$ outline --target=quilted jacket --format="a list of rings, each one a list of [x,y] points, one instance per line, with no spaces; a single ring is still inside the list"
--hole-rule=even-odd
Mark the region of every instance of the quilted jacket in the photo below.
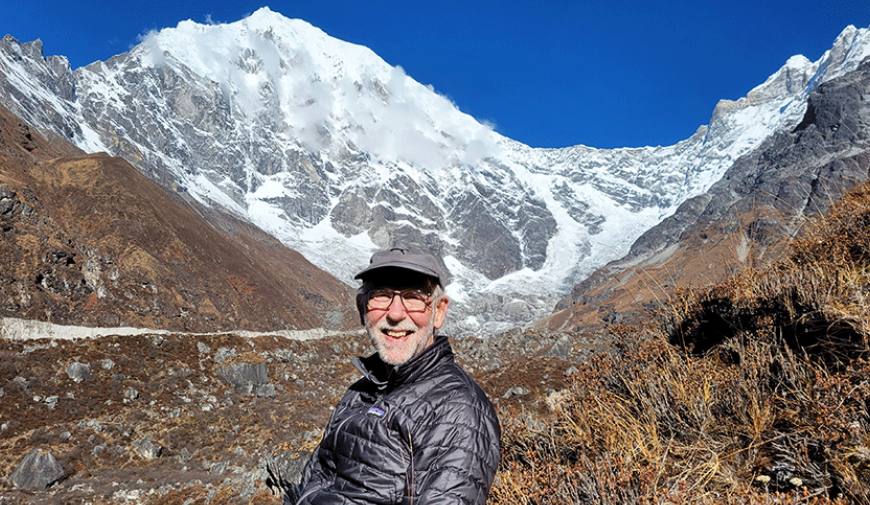
[[[481,389],[454,360],[452,349],[446,337],[437,335],[434,345],[404,365],[394,367],[384,364],[376,354],[353,362],[364,376],[351,386],[337,406],[320,443],[308,461],[300,485],[285,497],[285,503],[301,505],[364,504],[437,505],[464,505],[485,503],[500,457],[500,427],[493,407]]]

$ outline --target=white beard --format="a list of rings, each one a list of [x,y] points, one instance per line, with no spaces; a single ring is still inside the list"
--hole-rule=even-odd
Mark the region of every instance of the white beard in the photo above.
[[[366,319],[366,330],[383,362],[396,366],[404,364],[427,349],[434,339],[434,311],[427,323],[421,327],[417,327],[411,319],[407,318],[395,325],[388,323],[385,315],[373,325]],[[399,339],[392,339],[383,333],[388,331],[408,331],[413,332]]]

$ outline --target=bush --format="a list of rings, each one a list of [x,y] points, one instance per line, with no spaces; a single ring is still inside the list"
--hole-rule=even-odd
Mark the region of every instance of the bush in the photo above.
[[[584,364],[570,388],[547,399],[548,410],[536,413],[502,410],[504,457],[490,504],[648,503],[870,503],[870,302],[870,185],[847,195],[828,215],[809,223],[801,237],[793,242],[787,255],[763,271],[746,271],[713,288],[680,293],[661,316],[662,330],[651,338],[632,328],[618,328],[621,352],[598,357]]]

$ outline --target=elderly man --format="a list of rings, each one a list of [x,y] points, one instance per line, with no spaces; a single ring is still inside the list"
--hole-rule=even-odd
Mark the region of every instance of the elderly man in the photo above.
[[[356,298],[361,320],[377,351],[370,356],[353,360],[363,377],[352,385],[337,406],[320,443],[305,468],[301,483],[285,497],[285,502],[301,505],[354,504],[484,504],[499,461],[500,428],[494,409],[479,386],[455,361],[448,338],[437,333],[444,323],[450,301],[443,290],[448,274],[441,260],[430,254],[394,248],[373,254],[369,266],[355,277],[363,281]]]

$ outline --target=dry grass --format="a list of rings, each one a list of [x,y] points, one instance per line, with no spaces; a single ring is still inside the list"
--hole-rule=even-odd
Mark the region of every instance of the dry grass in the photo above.
[[[870,299],[870,185],[848,195],[826,216],[813,221],[792,245],[787,256],[763,271],[747,271],[710,290],[681,292],[661,316],[663,327],[655,338],[642,337],[637,329],[620,328],[621,352],[616,356],[602,356],[584,365],[570,389],[549,399],[549,414],[504,412],[504,455],[490,504],[642,503],[870,503]]]

